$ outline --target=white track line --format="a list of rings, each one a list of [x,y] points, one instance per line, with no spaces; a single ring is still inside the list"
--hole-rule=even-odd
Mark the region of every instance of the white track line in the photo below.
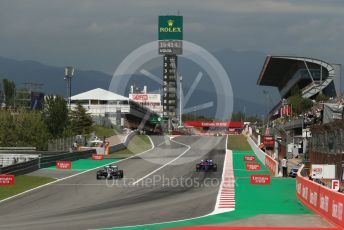
[[[212,214],[217,214],[232,211],[235,209],[235,185],[234,180],[233,165],[232,152],[231,150],[227,150],[227,144],[228,138],[226,135],[226,144],[225,149],[226,151],[224,161],[222,176],[222,178],[217,197],[215,206],[213,211]]]
[[[91,169],[86,170],[76,174],[62,178],[34,188],[27,190],[23,192],[1,200],[0,199],[0,204],[4,202],[22,195],[38,189],[48,186],[61,181],[77,176],[88,172],[105,166],[107,165],[114,164],[112,163],[108,163]],[[149,136],[147,136],[149,139],[151,143],[152,147],[149,149],[145,151],[126,158],[120,160],[114,163],[117,163],[127,160],[145,153],[150,151],[155,148],[154,144],[152,140]]]
[[[170,164],[177,160],[181,157],[191,149],[191,146],[189,145],[184,144],[180,142],[175,141],[171,139],[170,141],[174,142],[178,144],[180,144],[187,147],[187,149],[177,157],[170,161],[158,168],[149,173],[136,181],[131,184],[134,185],[138,183],[148,177],[165,167]]]
[[[219,214],[215,212],[214,213],[215,209],[213,212],[201,216],[190,218],[182,219],[173,221],[159,222],[147,224],[134,225],[124,226],[116,227],[112,227],[100,228],[105,230],[108,229],[108,230],[113,229],[130,228],[145,227],[163,224],[176,223],[186,221],[199,219]],[[227,141],[228,137],[226,135],[226,145],[225,150],[227,150]],[[224,212],[226,211],[221,211],[220,213]],[[171,140],[173,138],[172,136]],[[226,154],[227,156],[227,151]],[[231,210],[232,211],[235,209]]]

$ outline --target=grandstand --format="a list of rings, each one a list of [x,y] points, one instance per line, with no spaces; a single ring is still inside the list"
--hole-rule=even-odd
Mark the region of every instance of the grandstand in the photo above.
[[[277,87],[282,98],[286,98],[291,95],[291,90],[296,84],[301,90],[302,96],[306,98],[312,98],[322,91],[326,96],[333,97],[341,96],[341,66],[337,64],[330,64],[324,61],[312,58],[302,57],[280,56],[267,56],[258,80],[256,84],[263,86],[270,86]]]
[[[342,146],[344,135],[343,128],[344,102],[344,98],[341,94],[341,66],[336,64],[330,64],[324,61],[316,59],[303,57],[277,56],[268,56],[261,71],[257,84],[263,86],[268,86],[277,87],[281,96],[281,101],[271,110],[269,116],[272,124],[269,129],[275,140],[275,145],[272,153],[276,155],[280,159],[285,157],[291,158],[302,153],[301,157],[310,160],[310,164],[332,164],[336,165],[336,178],[344,181],[344,161],[343,156],[344,150]],[[291,103],[288,98],[293,95],[293,88],[300,89],[300,95],[304,98],[310,99],[310,107],[303,107],[302,111],[293,111]],[[321,92],[325,97],[317,97]]]
[[[305,57],[279,56],[267,56],[259,77],[257,83],[258,85],[275,87],[278,89],[281,96],[281,101],[270,111],[269,116],[270,120],[276,120],[284,115],[281,109],[288,103],[285,99],[291,96],[293,88],[297,87],[301,92],[302,97],[306,98],[313,99],[320,93],[324,94],[327,98],[335,98],[341,95],[341,66],[337,64],[330,64],[322,60]],[[284,129],[289,129],[300,128],[304,125],[304,121],[300,116],[298,120],[294,119],[286,124],[284,120],[276,122]],[[309,111],[304,115],[308,118],[305,119],[306,123],[312,122],[320,119],[320,112],[322,105],[318,105],[318,108],[313,109],[310,113]],[[293,114],[291,110],[289,116],[300,114]]]

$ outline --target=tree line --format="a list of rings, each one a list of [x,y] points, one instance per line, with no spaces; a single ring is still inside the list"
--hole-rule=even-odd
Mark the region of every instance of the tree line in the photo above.
[[[49,139],[74,136],[75,135],[89,134],[92,130],[92,118],[83,107],[80,103],[72,111],[68,108],[67,103],[63,97],[59,96],[47,96],[44,101],[42,110],[36,111],[22,109],[14,110],[0,110],[0,146],[5,147],[14,147],[18,146],[27,147],[35,147],[40,150],[46,150],[48,141]]]

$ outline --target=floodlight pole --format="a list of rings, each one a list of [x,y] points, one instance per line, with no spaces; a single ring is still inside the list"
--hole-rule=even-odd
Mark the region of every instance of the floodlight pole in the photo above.
[[[180,117],[179,122],[180,122],[179,126],[182,126],[183,122],[182,124],[182,76],[179,76],[179,82],[180,80],[179,89],[179,96],[180,100],[179,105],[179,111],[180,109],[179,113]]]
[[[64,78],[67,82],[67,95],[68,105],[70,109],[71,107],[71,88],[72,88],[71,86],[72,78],[74,75],[74,68],[70,66],[66,67],[65,68],[65,76]]]

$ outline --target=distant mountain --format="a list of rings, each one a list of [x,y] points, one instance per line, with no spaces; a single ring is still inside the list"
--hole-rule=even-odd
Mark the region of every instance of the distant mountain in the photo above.
[[[265,59],[266,54],[257,52],[239,52],[227,49],[212,53],[221,63],[229,75],[233,90],[234,100],[234,111],[245,111],[249,114],[256,115],[261,115],[266,113],[266,105],[270,108],[280,99],[277,90],[272,88],[267,87],[263,88],[270,93],[272,101],[271,103],[262,92],[263,87],[257,86],[256,82]],[[53,94],[66,95],[66,84],[63,79],[64,67],[56,67],[50,66],[33,61],[21,61],[0,57],[0,78],[7,78],[13,80],[18,87],[24,87],[23,83],[33,82],[34,83],[44,83],[43,90],[46,94]],[[100,88],[108,89],[112,76],[108,74],[98,71],[77,70],[72,82],[73,95],[82,92],[99,87]],[[203,77],[187,105],[188,108],[205,102],[214,101],[216,107],[216,96],[215,91],[210,80]],[[186,93],[195,79],[200,68],[192,65],[184,60],[180,66],[180,70],[183,74],[183,91]],[[131,79],[129,84],[134,84],[141,87],[146,84],[149,90],[153,90],[158,91],[160,87],[157,83],[143,78],[139,73]],[[212,116],[214,109],[199,111],[197,113],[203,115]],[[161,76],[161,68],[155,68],[149,71],[158,76]]]
[[[66,96],[66,83],[64,80],[64,67],[55,67],[42,64],[38,62],[27,60],[23,61],[19,61],[11,59],[0,57],[0,79],[7,78],[15,82],[18,88],[24,87],[23,83],[42,83],[43,85],[42,90],[47,94],[57,94],[61,95]],[[111,79],[111,76],[102,72],[96,71],[89,71],[77,70],[77,74],[72,81],[72,87],[73,91],[72,94],[75,94],[98,87],[102,88],[107,89]]]

